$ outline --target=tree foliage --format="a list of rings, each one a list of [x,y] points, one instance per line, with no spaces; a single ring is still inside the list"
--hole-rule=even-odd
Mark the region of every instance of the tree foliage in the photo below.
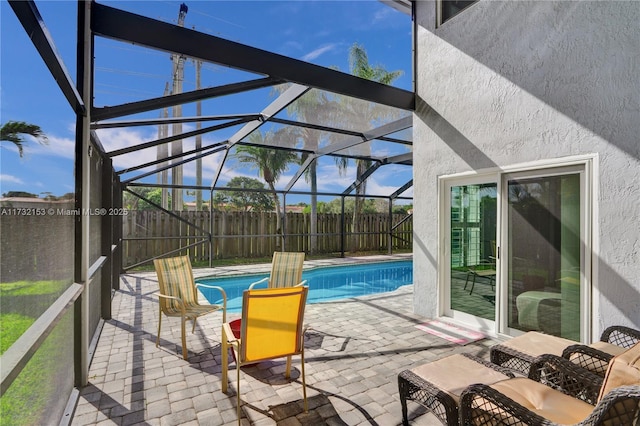
[[[409,211],[413,209],[413,205],[411,204],[405,204],[401,205],[394,205],[391,211],[395,214],[408,214]]]
[[[217,210],[232,211],[274,211],[274,202],[267,192],[263,192],[266,186],[257,179],[239,176],[231,179],[226,186],[230,188],[235,188],[239,190],[221,190],[216,193],[213,198],[213,205]]]
[[[39,126],[25,122],[13,121],[9,121],[0,128],[0,141],[9,141],[17,146],[20,158],[24,155],[24,144],[27,140],[23,136],[28,135],[32,137],[41,144],[48,144],[48,139]]]
[[[148,203],[144,200],[128,192],[123,192],[123,207],[129,210],[149,210],[156,209],[156,207]],[[162,188],[144,187],[137,187],[130,189],[134,192],[142,196],[152,202],[158,205],[162,206]],[[169,193],[169,211],[171,208],[171,196]]]
[[[239,162],[248,164],[253,168],[257,168],[261,177],[263,177],[272,193],[273,202],[277,213],[277,229],[281,229],[281,209],[279,196],[276,192],[275,184],[285,170],[286,171],[291,163],[299,163],[299,157],[295,152],[288,150],[272,148],[270,146],[274,145],[280,135],[271,132],[267,132],[263,134],[259,129],[251,133],[248,138],[249,145],[237,145],[234,156]]]
[[[364,129],[370,129],[397,118],[399,113],[394,109],[381,106],[372,102],[364,102],[360,100],[348,97],[340,96],[338,99],[340,112],[337,123],[338,127],[356,131]],[[388,85],[401,75],[403,71],[387,71],[382,65],[371,65],[366,50],[362,45],[355,43],[350,47],[349,58],[350,73],[356,76]],[[366,194],[366,178],[356,189],[355,207],[353,213],[354,232],[358,232],[358,215],[364,212],[364,198]],[[361,158],[356,161],[356,175],[359,179],[372,164],[369,160]],[[335,157],[340,172],[343,173],[347,170],[349,157]],[[362,144],[353,148],[363,156],[371,156],[369,144]],[[354,237],[352,249],[356,250],[356,237]]]
[[[341,198],[336,198],[328,202],[324,202],[322,201],[318,202],[318,212],[324,214],[340,214],[342,210],[342,205]],[[366,214],[375,213],[380,213],[376,206],[376,201],[373,199],[367,199],[363,201],[362,213]],[[346,199],[345,200],[345,214],[353,214],[355,206],[355,199],[351,197]]]

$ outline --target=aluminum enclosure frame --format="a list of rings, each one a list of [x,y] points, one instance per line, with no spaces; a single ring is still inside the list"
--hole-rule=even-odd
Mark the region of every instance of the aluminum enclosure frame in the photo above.
[[[141,121],[105,121],[133,114],[183,103],[241,92],[288,82],[311,88],[315,88],[412,112],[415,107],[414,93],[279,55],[102,5],[92,0],[78,0],[77,56],[78,60],[76,82],[70,77],[34,1],[7,0],[76,116],[76,207],[86,209],[90,207],[87,192],[91,190],[103,192],[102,203],[121,208],[121,173],[113,169],[111,157],[144,149],[140,146],[115,153],[106,153],[93,129],[147,125]],[[93,41],[94,37],[108,37],[246,70],[264,76],[254,80],[100,109],[86,104],[85,99],[93,99]],[[101,318],[110,318],[109,297],[118,286],[119,278],[114,271],[121,271],[121,237],[116,219],[101,224],[101,255],[91,265],[87,242],[89,235],[89,222],[76,225],[76,247],[74,255],[75,284],[38,320],[41,327],[29,329],[21,339],[30,343],[26,350],[8,352],[12,363],[3,363],[1,388],[4,393],[68,310],[74,309],[76,334],[74,348],[75,386],[86,386],[91,353],[90,347],[97,336],[88,335],[99,330],[89,330],[86,321],[87,309],[95,308],[87,305],[88,285],[102,273],[105,278],[94,284],[102,292]],[[89,169],[85,158],[92,150],[99,150],[97,154],[111,169],[103,172],[101,187],[87,188]],[[244,121],[255,127],[275,117],[266,110],[256,115],[185,118],[183,122],[206,121]],[[411,154],[381,159],[369,158],[377,168],[384,164],[411,164]],[[368,142],[373,136],[341,129],[332,129],[352,139],[344,145]],[[219,148],[209,146],[193,152],[183,152],[184,162]],[[407,144],[412,143],[387,136],[397,127],[389,126],[389,133],[379,132],[377,138]],[[399,194],[411,186],[413,182],[407,182],[400,193],[394,193],[387,199],[404,199]],[[393,0],[394,7],[406,10],[408,2]],[[313,156],[332,155],[336,153],[317,150]],[[301,193],[291,190],[292,181],[282,195]],[[280,109],[286,108],[295,97],[280,103]],[[71,396],[68,407],[75,407],[72,398],[78,398],[77,390]],[[227,143],[242,143],[245,135]],[[213,185],[199,188],[205,190],[215,190],[215,180]],[[347,192],[332,194],[344,198]],[[361,175],[350,189],[362,181]],[[333,130],[328,127],[316,126],[323,130]],[[87,16],[90,34],[87,38]],[[408,125],[406,119],[399,127]],[[298,123],[301,127],[313,125]],[[227,124],[203,130],[208,131]]]

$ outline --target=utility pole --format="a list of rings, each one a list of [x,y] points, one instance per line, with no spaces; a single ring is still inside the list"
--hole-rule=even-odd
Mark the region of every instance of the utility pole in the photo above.
[[[196,90],[201,89],[201,73],[202,61],[195,59],[196,79]],[[202,186],[202,159],[198,158],[196,161],[196,186]],[[198,188],[196,191],[196,210],[198,211],[202,210],[202,191]],[[202,137],[199,133],[195,139],[195,146],[197,150],[202,147]],[[201,102],[199,99],[196,104],[196,114],[199,118],[202,114],[202,107]],[[196,124],[196,128],[200,130],[202,125],[199,120]]]
[[[157,146],[157,159],[160,160],[168,157],[168,144],[162,144]],[[164,185],[168,184],[168,170],[166,169],[160,172],[157,177],[157,183]],[[161,139],[168,137],[168,124],[161,124],[158,129],[158,138]],[[161,207],[168,209],[168,190],[166,187],[162,187]],[[161,114],[162,118],[168,118],[168,110],[165,106]],[[169,93],[169,86],[166,82],[163,96],[167,96]],[[166,166],[167,162],[165,161],[158,164],[157,168],[162,168]]]
[[[177,54],[171,54],[173,69],[173,81],[172,94],[177,94],[182,93],[183,89],[184,71],[185,56]],[[183,189],[174,187],[172,190],[172,209],[176,211],[182,210],[183,206]],[[181,165],[172,168],[172,185],[182,185],[183,181],[183,169]],[[172,148],[171,151],[172,156],[179,155],[183,153],[183,144],[182,140],[178,140],[171,143]],[[183,27],[188,8],[184,2],[180,6],[178,18],[178,26]],[[175,105],[172,109],[173,118],[182,117],[182,105]],[[172,126],[172,134],[175,135],[182,133],[182,123],[174,123]],[[180,156],[173,161],[181,161]]]

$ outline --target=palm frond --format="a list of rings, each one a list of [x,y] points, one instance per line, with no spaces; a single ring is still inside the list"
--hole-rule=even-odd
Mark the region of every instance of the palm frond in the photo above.
[[[37,141],[42,144],[47,144],[49,140],[39,126],[24,122],[14,121],[9,121],[0,128],[0,141],[6,141],[11,142],[17,146],[20,157],[22,157],[24,152],[24,142],[26,142],[22,135],[30,135]]]

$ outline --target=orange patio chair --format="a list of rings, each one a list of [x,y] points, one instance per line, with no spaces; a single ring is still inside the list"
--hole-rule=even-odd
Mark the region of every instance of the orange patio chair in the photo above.
[[[233,348],[236,354],[237,391],[237,416],[239,425],[241,420],[240,379],[240,368],[245,365],[268,360],[287,357],[285,378],[290,378],[291,360],[292,355],[301,355],[301,374],[303,389],[304,410],[308,412],[304,363],[304,335],[303,320],[308,289],[307,285],[284,288],[244,290],[243,296],[241,329],[239,338],[234,336],[230,323],[223,323],[222,328],[222,392],[226,393],[228,385],[229,348]]]

